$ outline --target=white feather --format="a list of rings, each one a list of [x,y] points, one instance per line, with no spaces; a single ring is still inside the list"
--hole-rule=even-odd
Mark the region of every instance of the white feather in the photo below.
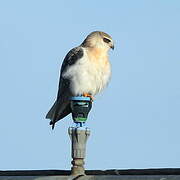
[[[108,84],[111,74],[111,66],[109,62],[109,60],[106,64],[106,66],[104,66],[105,62],[104,61],[108,58],[103,58],[108,55],[105,52],[104,56],[100,57],[99,57],[98,61],[96,59],[95,61],[89,57],[86,48],[83,48],[83,53],[84,51],[83,57],[79,60],[73,65],[70,66],[62,75],[62,76],[71,80],[70,88],[74,96],[82,95],[84,93],[89,93],[93,96],[102,91],[107,84]],[[98,63],[94,63],[94,62],[98,62]]]

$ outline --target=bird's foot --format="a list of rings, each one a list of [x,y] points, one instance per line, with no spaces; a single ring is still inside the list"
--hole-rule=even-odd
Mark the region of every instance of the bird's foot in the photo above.
[[[94,101],[94,97],[91,95],[87,93],[83,93],[83,96],[86,97],[90,97],[91,101],[93,102]]]

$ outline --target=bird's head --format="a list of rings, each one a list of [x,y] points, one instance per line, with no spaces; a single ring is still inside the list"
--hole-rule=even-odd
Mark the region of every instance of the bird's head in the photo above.
[[[83,47],[96,48],[101,48],[108,51],[110,48],[113,49],[114,49],[114,43],[111,37],[111,36],[104,32],[98,31],[93,31],[95,32],[90,33],[83,42],[82,45]]]

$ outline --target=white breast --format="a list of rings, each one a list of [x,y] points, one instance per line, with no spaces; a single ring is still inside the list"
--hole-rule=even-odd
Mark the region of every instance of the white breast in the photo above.
[[[92,59],[90,59],[85,49],[84,48],[84,53],[83,57],[79,60],[73,65],[65,72],[63,73],[63,77],[70,79],[71,81],[70,87],[72,92],[74,96],[82,95],[84,93],[89,93],[93,96],[102,91],[102,89],[106,86],[109,81],[111,74],[111,67],[109,62],[108,60],[107,62],[107,58],[102,58],[95,61]],[[103,61],[105,61],[106,59],[106,62]]]

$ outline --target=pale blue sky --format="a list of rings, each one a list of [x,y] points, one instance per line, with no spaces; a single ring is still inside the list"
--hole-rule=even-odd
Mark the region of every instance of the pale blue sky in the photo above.
[[[166,0],[108,1],[94,0],[88,1],[78,0],[74,1],[66,0],[43,0],[35,1],[11,0],[4,1],[0,0],[0,75],[1,88],[0,99],[0,112],[1,116],[0,137],[1,146],[0,155],[0,169],[70,169],[70,140],[67,133],[67,129],[72,124],[70,115],[58,124],[53,132],[44,117],[56,98],[59,75],[59,68],[66,53],[72,48],[80,44],[90,31],[99,30],[109,33],[115,41],[115,50],[110,52],[110,57],[112,65],[112,79],[108,87],[101,95],[97,96],[88,120],[88,126],[91,130],[91,135],[88,141],[86,164],[86,169],[136,168],[180,167],[180,1],[176,0],[170,1]]]

